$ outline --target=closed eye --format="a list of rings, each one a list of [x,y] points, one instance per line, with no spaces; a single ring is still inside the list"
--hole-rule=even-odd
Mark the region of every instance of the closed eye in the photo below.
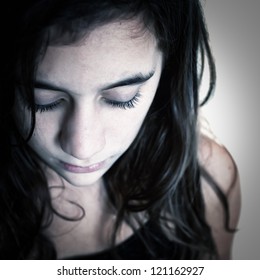
[[[54,110],[55,109],[61,104],[62,100],[58,100],[49,104],[42,105],[38,104],[35,104],[35,112],[39,112],[41,113]]]
[[[141,96],[142,95],[138,92],[133,98],[127,101],[121,102],[123,101],[117,101],[111,100],[104,98],[105,103],[106,103],[112,106],[113,107],[115,107],[123,109],[129,109],[134,108],[137,104],[139,100],[139,99]]]

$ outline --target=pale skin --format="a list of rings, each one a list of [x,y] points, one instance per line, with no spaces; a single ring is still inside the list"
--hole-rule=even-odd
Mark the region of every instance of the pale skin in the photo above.
[[[221,189],[227,198],[230,214],[229,228],[236,229],[239,221],[241,202],[240,181],[238,171],[233,159],[225,147],[224,147],[208,137],[201,135],[199,143],[199,160]],[[206,209],[206,216],[208,223],[211,227],[213,236],[216,244],[220,259],[232,259],[232,246],[234,238],[234,233],[227,232],[224,227],[224,215],[223,207],[207,181],[203,177],[201,180]]]
[[[115,213],[108,200],[103,184],[102,176],[127,149],[132,143],[138,132],[154,98],[162,70],[163,56],[157,45],[156,40],[152,34],[139,28],[140,24],[138,20],[111,23],[98,27],[76,44],[67,46],[49,46],[46,53],[38,68],[36,80],[35,99],[39,109],[36,115],[36,127],[30,145],[40,157],[48,179],[54,207],[62,214],[74,218],[81,214],[80,209],[66,200],[77,202],[85,211],[85,217],[78,221],[70,222],[56,216],[46,233],[54,242],[59,258],[101,251],[109,247],[109,238],[108,233],[112,228],[115,217]],[[231,226],[236,227],[239,214],[239,181],[230,189],[234,168],[232,161],[224,149],[204,137],[200,144],[200,162],[206,165],[209,172],[217,181],[227,195],[230,204],[231,220]],[[223,212],[219,201],[209,189],[206,182],[202,180],[209,224],[213,227],[213,233],[221,258],[230,258],[233,235],[225,233],[222,227]],[[124,223],[118,235],[117,244],[128,238],[134,232]],[[64,192],[52,186],[65,186]]]

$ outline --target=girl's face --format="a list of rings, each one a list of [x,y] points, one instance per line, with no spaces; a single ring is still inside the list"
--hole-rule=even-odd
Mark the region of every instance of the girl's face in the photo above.
[[[62,46],[49,46],[45,55],[38,68],[35,87],[36,117],[36,124],[34,133],[29,144],[39,156],[43,163],[54,171],[69,183],[75,186],[87,186],[97,183],[103,175],[128,148],[135,138],[142,124],[155,95],[161,73],[162,63],[162,54],[153,35],[140,29],[138,21],[124,21],[116,23],[110,23],[95,29],[77,44]]]

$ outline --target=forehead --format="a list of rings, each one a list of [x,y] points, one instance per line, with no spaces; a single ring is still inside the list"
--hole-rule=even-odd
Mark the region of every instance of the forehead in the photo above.
[[[70,79],[85,75],[84,79],[107,78],[112,79],[114,75],[117,79],[125,75],[135,72],[149,72],[154,66],[157,57],[160,53],[157,46],[157,42],[154,36],[148,29],[144,28],[138,19],[129,21],[123,21],[110,23],[96,28],[87,34],[79,41],[71,45],[65,45],[49,46],[44,57],[39,66],[37,75],[41,78],[54,78],[59,76],[59,80],[63,76],[65,82],[69,74]]]

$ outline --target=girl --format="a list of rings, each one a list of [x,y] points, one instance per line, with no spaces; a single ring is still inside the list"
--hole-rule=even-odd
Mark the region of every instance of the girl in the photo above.
[[[16,23],[14,60],[5,64],[6,74],[1,89],[7,101],[1,112],[1,189],[0,252],[2,259],[181,259],[230,258],[232,241],[239,214],[239,181],[235,165],[227,150],[201,134],[198,118],[199,106],[205,103],[213,90],[215,79],[215,71],[200,3],[194,0],[149,1],[89,0],[39,0],[16,8],[18,12],[15,16]],[[209,93],[202,102],[199,98],[199,86],[202,75],[205,54],[208,58],[211,76]]]

